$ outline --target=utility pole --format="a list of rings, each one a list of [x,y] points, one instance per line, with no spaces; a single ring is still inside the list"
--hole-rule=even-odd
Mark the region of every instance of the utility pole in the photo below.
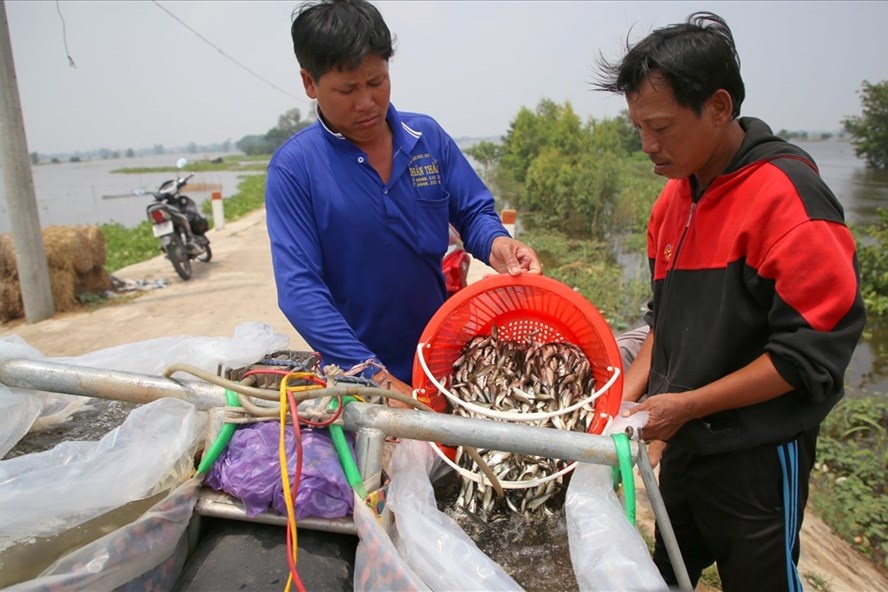
[[[16,261],[26,321],[33,323],[52,317],[54,312],[48,266],[39,218],[20,101],[4,0],[0,0],[0,167],[2,167],[16,257]]]

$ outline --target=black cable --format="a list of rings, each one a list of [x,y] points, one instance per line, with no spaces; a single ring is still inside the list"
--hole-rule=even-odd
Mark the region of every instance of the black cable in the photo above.
[[[155,5],[207,44],[214,48],[225,57],[258,79],[267,84],[276,90],[293,98],[304,101],[305,99],[284,90],[255,72],[243,64],[214,44],[193,28],[163,6],[156,0],[151,0]]]
[[[69,64],[69,66],[76,69],[76,65],[74,61],[69,52],[67,39],[66,32],[66,26],[65,21],[60,8],[59,0],[56,0],[55,4],[62,24],[63,40],[64,45]]]

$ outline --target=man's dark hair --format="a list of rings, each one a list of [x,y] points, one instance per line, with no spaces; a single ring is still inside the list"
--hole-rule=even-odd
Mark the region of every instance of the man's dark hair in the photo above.
[[[599,61],[600,79],[593,84],[596,89],[624,95],[636,92],[642,82],[652,74],[658,74],[669,84],[678,104],[691,109],[699,115],[705,102],[719,89],[725,89],[733,98],[733,116],[738,118],[745,95],[745,88],[740,72],[740,61],[730,29],[722,18],[710,12],[696,12],[689,16],[686,23],[674,24],[655,30],[634,46],[627,45],[627,52],[619,63],[611,64],[602,57]]]
[[[291,35],[295,54],[301,68],[307,70],[315,81],[331,70],[350,70],[356,68],[367,56],[376,55],[387,61],[394,53],[393,41],[390,31],[376,7],[363,0],[313,0],[303,4],[295,13],[291,28]]]

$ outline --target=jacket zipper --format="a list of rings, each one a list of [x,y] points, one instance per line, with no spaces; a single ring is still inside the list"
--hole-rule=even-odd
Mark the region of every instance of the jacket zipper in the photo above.
[[[667,273],[664,282],[660,301],[656,315],[657,320],[654,327],[654,335],[657,335],[662,312],[667,309],[668,298],[671,294],[670,290],[672,281],[671,273],[676,267],[679,255],[693,218],[696,209],[697,201],[692,200],[687,220],[674,253],[671,266],[667,269]],[[663,377],[667,378],[669,374],[668,362],[666,366],[663,370]],[[652,370],[653,368],[654,359],[652,359]],[[656,346],[656,336],[654,345]]]
[[[664,281],[663,297],[664,299],[667,293],[666,287],[671,283],[669,275],[675,268],[685,239],[687,234],[695,212],[697,202],[692,202],[690,208],[687,220],[672,258],[672,263],[667,271],[667,275]]]

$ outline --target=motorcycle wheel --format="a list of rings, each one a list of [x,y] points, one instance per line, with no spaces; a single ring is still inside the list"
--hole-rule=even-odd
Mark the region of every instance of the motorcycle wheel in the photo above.
[[[192,272],[190,259],[185,249],[180,236],[177,234],[172,234],[170,243],[167,247],[167,255],[180,278],[187,281],[191,278]]]
[[[197,256],[197,260],[204,262],[209,262],[212,258],[212,251],[208,241],[204,246],[204,252]]]

